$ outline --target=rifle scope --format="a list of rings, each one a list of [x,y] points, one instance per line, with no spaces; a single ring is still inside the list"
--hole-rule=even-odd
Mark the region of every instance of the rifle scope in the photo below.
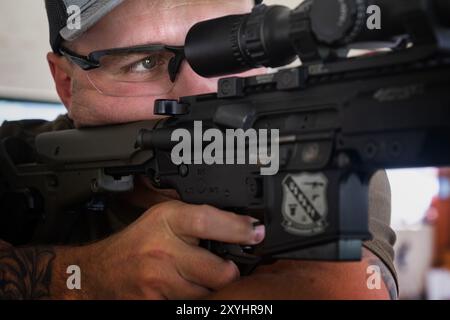
[[[300,6],[293,10],[283,6],[271,6],[257,5],[250,14],[228,16],[202,22],[193,26],[187,36],[185,46],[186,58],[195,72],[206,77],[220,76],[241,72],[260,67],[280,67],[294,61],[303,51],[303,57],[312,48],[318,45],[334,48],[343,47],[352,43],[389,40],[396,36],[408,34],[411,28],[420,28],[428,22],[433,25],[450,26],[450,1],[446,0],[306,0]],[[369,7],[377,4],[381,14],[381,29],[370,30],[367,26],[367,20],[371,15]]]

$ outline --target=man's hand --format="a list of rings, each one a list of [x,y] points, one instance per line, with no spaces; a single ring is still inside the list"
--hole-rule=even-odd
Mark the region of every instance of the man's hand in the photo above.
[[[121,232],[109,238],[86,247],[80,247],[77,255],[81,260],[73,262],[80,265],[83,277],[82,283],[84,295],[88,298],[114,299],[118,298],[131,299],[137,298],[148,299],[195,299],[204,297],[211,293],[224,287],[239,278],[239,270],[233,262],[225,260],[198,246],[200,238],[231,243],[253,245],[259,243],[264,237],[264,226],[252,227],[256,219],[227,212],[208,206],[189,205],[178,201],[171,201],[156,205],[145,213],[141,218]]]

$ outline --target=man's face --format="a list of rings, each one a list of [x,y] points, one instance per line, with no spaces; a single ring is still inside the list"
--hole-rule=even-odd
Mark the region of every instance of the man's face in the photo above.
[[[139,45],[160,43],[170,45],[183,45],[187,32],[197,22],[226,15],[246,13],[250,11],[253,4],[253,0],[127,0],[100,21],[92,28],[71,44],[71,49],[79,54],[86,55],[93,51],[106,49]],[[199,76],[184,62],[174,86],[172,90],[163,96],[131,97],[115,97],[104,95],[97,91],[87,78],[86,72],[77,66],[71,64],[67,65],[71,88],[66,90],[70,93],[68,99],[63,99],[71,117],[77,126],[99,125],[113,123],[119,123],[156,118],[153,114],[153,106],[155,99],[162,98],[174,99],[185,96],[217,91],[217,79],[207,79]]]

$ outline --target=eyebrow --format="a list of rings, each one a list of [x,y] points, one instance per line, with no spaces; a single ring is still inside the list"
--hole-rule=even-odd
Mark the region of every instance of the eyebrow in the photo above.
[[[144,58],[148,57],[151,52],[142,52],[140,53],[133,52],[129,53],[120,53],[108,55],[104,56],[101,60],[106,58],[109,64],[110,63],[127,63],[133,61],[139,61]],[[134,56],[129,56],[132,55]]]

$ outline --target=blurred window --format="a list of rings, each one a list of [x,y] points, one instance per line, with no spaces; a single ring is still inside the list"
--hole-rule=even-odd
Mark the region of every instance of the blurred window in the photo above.
[[[57,116],[66,112],[64,107],[62,104],[54,103],[46,103],[25,101],[5,100],[0,100],[0,124],[6,120],[10,121],[26,119],[35,119],[54,120]]]

